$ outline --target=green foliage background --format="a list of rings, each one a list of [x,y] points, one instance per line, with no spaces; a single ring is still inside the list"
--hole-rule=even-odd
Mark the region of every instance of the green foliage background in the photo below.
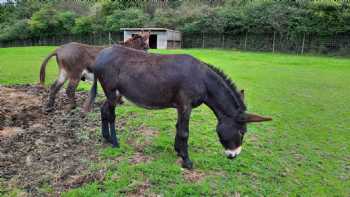
[[[52,36],[66,34],[80,34],[97,32],[118,31],[122,27],[165,27],[192,33],[206,32],[213,33],[240,33],[244,32],[265,33],[275,32],[289,35],[305,33],[323,35],[333,35],[341,33],[350,33],[350,1],[342,0],[337,1],[331,0],[217,0],[174,0],[162,1],[134,0],[130,1],[122,0],[112,1],[108,0],[80,1],[53,0],[49,1],[29,0],[10,0],[5,3],[0,4],[0,41],[19,39],[43,36]]]

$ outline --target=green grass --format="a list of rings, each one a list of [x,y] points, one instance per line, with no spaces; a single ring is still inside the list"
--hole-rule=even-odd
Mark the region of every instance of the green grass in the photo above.
[[[149,193],[163,194],[165,196],[203,196],[207,195],[230,196],[237,192],[244,196],[350,196],[350,75],[350,59],[263,53],[255,53],[220,50],[194,50],[160,50],[155,52],[164,53],[184,53],[189,54],[223,69],[239,87],[246,89],[246,101],[249,111],[274,117],[274,122],[250,125],[246,135],[242,153],[236,160],[229,160],[224,157],[222,148],[215,132],[216,120],[212,112],[204,105],[194,110],[191,117],[189,148],[196,172],[200,172],[206,175],[200,182],[189,182],[184,179],[181,168],[177,163],[173,145],[176,117],[175,110],[146,110],[129,103],[117,109],[117,117],[127,117],[128,121],[119,135],[121,139],[122,149],[101,149],[101,157],[106,158],[122,158],[116,163],[97,163],[95,167],[107,166],[107,179],[103,183],[94,182],[68,192],[64,196],[109,196],[122,195],[140,186],[146,181],[150,184]],[[14,48],[0,49],[0,84],[37,83],[40,62],[54,47],[33,47],[31,48]],[[147,163],[131,165],[127,159],[135,152],[134,148],[126,143],[127,139],[134,138],[144,140],[142,133],[133,132],[142,125],[158,130],[161,134],[155,138],[150,145],[145,146],[144,151],[146,155],[155,159]],[[48,67],[48,81],[52,81],[57,70],[53,60]]]

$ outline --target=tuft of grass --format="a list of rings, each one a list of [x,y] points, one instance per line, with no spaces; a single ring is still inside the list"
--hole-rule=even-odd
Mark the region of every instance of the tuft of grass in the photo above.
[[[250,125],[244,140],[243,150],[240,156],[233,161],[225,158],[215,130],[216,120],[212,112],[204,105],[193,110],[190,125],[189,151],[196,170],[204,174],[200,181],[186,181],[173,149],[175,132],[176,114],[175,109],[157,110],[146,110],[129,103],[117,108],[116,116],[127,120],[122,129],[118,130],[121,145],[120,149],[105,148],[101,149],[101,163],[94,164],[94,168],[106,168],[107,175],[104,181],[90,183],[67,192],[62,196],[127,196],[141,191],[148,195],[159,194],[166,196],[231,196],[235,195],[254,196],[350,196],[350,134],[350,107],[349,103],[350,93],[350,59],[312,56],[300,56],[281,54],[243,52],[225,50],[192,49],[188,50],[155,50],[150,52],[159,53],[183,53],[190,54],[204,61],[223,69],[225,73],[231,77],[238,87],[246,89],[246,101],[249,111],[272,116],[275,121]],[[40,62],[54,47],[29,47],[25,48],[12,48],[0,49],[0,84],[33,83],[37,82]],[[151,143],[144,146],[140,153],[152,158],[149,162],[133,164],[129,160],[138,150],[127,140],[133,138],[142,144],[144,136],[139,129],[142,125],[159,130],[159,135],[153,137]],[[48,82],[55,78],[55,64],[52,60],[48,66]],[[90,85],[82,85],[81,90],[87,89]]]

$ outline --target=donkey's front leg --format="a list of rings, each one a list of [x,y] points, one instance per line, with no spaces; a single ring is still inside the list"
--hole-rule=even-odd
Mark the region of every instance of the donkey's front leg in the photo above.
[[[181,156],[183,160],[182,167],[189,169],[192,169],[193,165],[193,164],[189,157],[188,152],[188,147],[189,127],[189,122],[191,111],[191,107],[189,106],[185,106],[187,107],[182,107],[177,109],[178,113],[178,118],[176,126],[177,130],[176,132],[175,143],[174,147],[178,154],[178,156]]]

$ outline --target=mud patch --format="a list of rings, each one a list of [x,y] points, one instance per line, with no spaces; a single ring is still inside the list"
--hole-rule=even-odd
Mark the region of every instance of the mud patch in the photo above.
[[[26,128],[35,121],[42,118],[42,114],[40,109],[41,97],[37,95],[38,91],[41,91],[40,88],[34,90],[32,89],[28,89],[28,93],[24,92],[20,89],[5,87],[0,85],[0,95],[1,93],[0,100],[0,129],[6,126],[15,127],[19,127]]]
[[[102,170],[100,170],[100,171],[88,174],[82,175],[74,175],[70,176],[67,180],[64,181],[63,186],[66,188],[75,188],[80,186],[88,182],[97,181],[102,181],[104,180],[106,171]]]
[[[28,85],[16,85],[14,86],[0,86],[0,165],[1,189],[10,190],[14,188],[18,188],[34,196],[45,196],[41,189],[44,184],[50,187],[55,195],[59,195],[62,191],[79,186],[85,183],[93,181],[102,181],[105,175],[104,171],[91,171],[88,166],[93,162],[99,160],[97,149],[103,144],[97,139],[101,139],[96,130],[99,126],[100,122],[82,114],[79,109],[68,112],[64,109],[68,103],[67,97],[64,92],[58,93],[54,112],[46,114],[42,107],[47,100],[48,95],[48,91],[40,87]],[[78,106],[82,106],[84,101],[87,97],[87,93],[83,92],[78,92],[76,96]]]
[[[24,131],[23,130],[23,129],[19,127],[4,127],[0,129],[0,141],[1,139],[10,138]]]

